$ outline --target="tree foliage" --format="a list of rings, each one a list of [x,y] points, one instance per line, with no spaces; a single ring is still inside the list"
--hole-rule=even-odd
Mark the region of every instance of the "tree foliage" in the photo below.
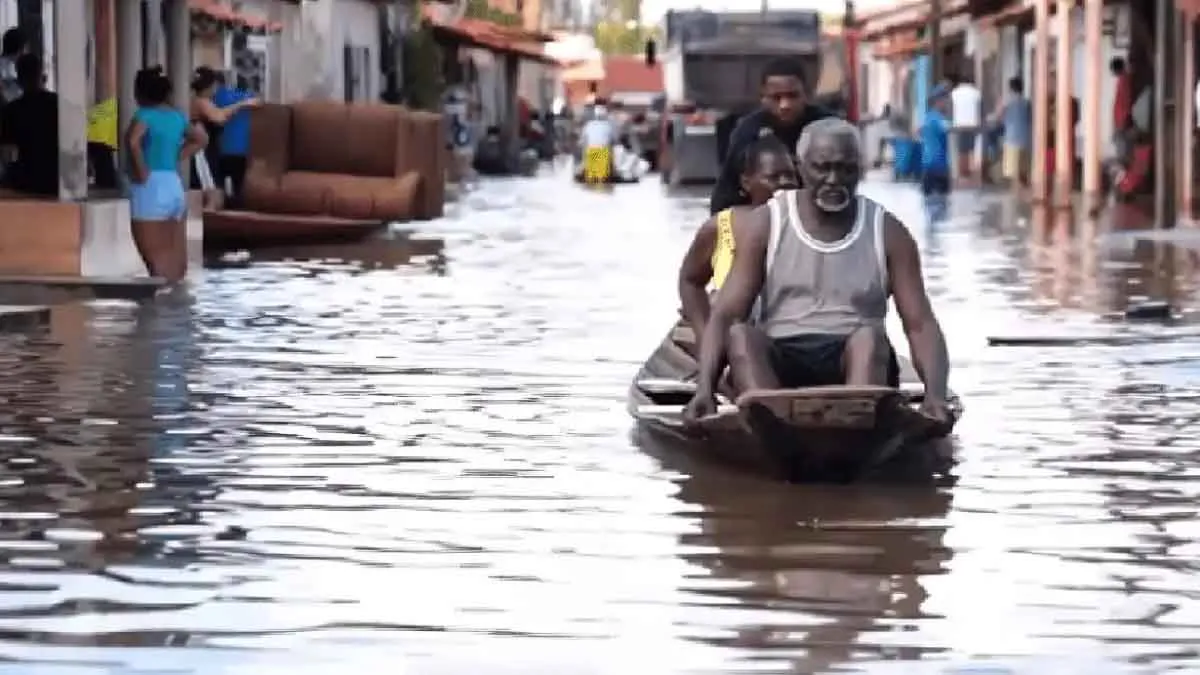
[[[636,26],[630,29],[624,22],[612,21],[601,21],[596,24],[593,33],[596,46],[604,55],[639,55],[644,52],[645,44],[649,39],[658,39],[658,29],[642,26]]]
[[[468,0],[465,16],[470,18],[488,21],[496,24],[508,26],[520,26],[522,23],[522,19],[519,15],[494,8],[489,4],[487,0]]]

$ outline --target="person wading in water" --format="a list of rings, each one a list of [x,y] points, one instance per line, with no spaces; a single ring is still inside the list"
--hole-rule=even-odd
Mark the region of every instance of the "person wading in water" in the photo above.
[[[782,58],[768,62],[762,73],[760,86],[762,102],[761,108],[742,117],[731,133],[725,160],[710,200],[710,213],[716,214],[732,206],[748,204],[746,196],[740,190],[740,159],[747,148],[767,131],[773,133],[786,147],[794,149],[801,134],[807,125],[816,120],[835,117],[833,113],[808,101],[808,90],[802,61],[792,58]]]
[[[759,139],[747,149],[742,158],[741,190],[748,198],[750,205],[733,207],[724,210],[708,219],[698,230],[685,256],[679,272],[679,293],[683,316],[691,327],[698,345],[710,316],[709,284],[715,292],[723,285],[733,261],[735,247],[733,229],[734,216],[739,218],[765,203],[780,189],[796,189],[798,182],[796,169],[793,163],[791,150],[772,134]]]
[[[889,296],[893,296],[908,339],[914,364],[926,388],[922,411],[949,427],[955,421],[947,405],[948,353],[943,335],[924,286],[917,246],[905,226],[875,201],[855,194],[864,169],[858,130],[843,120],[821,120],[805,130],[797,147],[803,189],[782,192],[734,224],[738,247],[730,274],[717,298],[701,343],[697,391],[684,412],[689,424],[716,411],[715,386],[727,360],[736,391],[841,384],[898,386],[899,374],[895,354],[886,336],[885,321]],[[757,300],[758,316],[750,316]]]
[[[135,76],[133,87],[137,108],[125,136],[125,147],[129,149],[130,199],[132,233],[135,244],[151,276],[161,277],[170,283],[180,282],[186,273],[187,263],[186,235],[187,197],[179,169],[206,146],[207,139],[201,127],[189,124],[187,116],[170,105],[172,84],[159,67],[142,69]]]

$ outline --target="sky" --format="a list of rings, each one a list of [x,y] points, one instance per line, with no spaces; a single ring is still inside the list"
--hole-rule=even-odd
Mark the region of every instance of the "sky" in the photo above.
[[[753,11],[761,9],[761,0],[643,0],[642,11],[643,20],[647,23],[657,24],[667,9],[677,9],[700,8],[715,10]],[[840,10],[842,3],[837,0],[768,0],[769,8],[790,9],[815,9],[832,13]],[[856,0],[857,11],[872,11],[881,7],[898,4],[898,0]]]

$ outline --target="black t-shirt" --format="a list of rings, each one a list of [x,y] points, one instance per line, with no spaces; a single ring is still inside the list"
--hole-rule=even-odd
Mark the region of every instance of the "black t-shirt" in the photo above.
[[[22,96],[0,108],[0,144],[17,147],[17,159],[7,172],[7,180],[12,187],[22,192],[56,197],[59,191],[58,100],[56,93],[43,90],[26,91]]]
[[[761,109],[749,113],[741,118],[731,133],[725,160],[710,200],[710,212],[715,214],[729,207],[747,204],[747,197],[738,191],[744,151],[758,139],[763,129],[769,129],[787,147],[793,151],[804,128],[811,122],[837,116],[831,111],[809,103],[801,112],[797,120],[792,124],[780,125],[768,111]]]

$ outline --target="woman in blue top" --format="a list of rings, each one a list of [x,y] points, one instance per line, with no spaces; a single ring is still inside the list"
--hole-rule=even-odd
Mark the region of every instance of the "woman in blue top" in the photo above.
[[[189,124],[186,115],[169,104],[172,86],[160,67],[139,70],[134,81],[134,95],[139,106],[126,133],[125,140],[130,156],[129,170],[131,181],[130,195],[133,238],[150,275],[165,278],[170,284],[182,280],[187,268],[186,232],[187,198],[180,172],[182,166],[187,166],[192,156],[206,147],[207,139],[202,129]]]

